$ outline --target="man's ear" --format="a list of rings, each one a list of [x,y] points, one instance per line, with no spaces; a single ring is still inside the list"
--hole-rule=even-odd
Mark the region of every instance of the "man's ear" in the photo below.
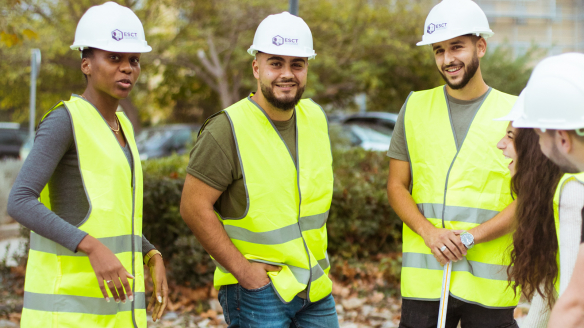
[[[90,62],[89,58],[83,58],[81,64],[81,68],[82,72],[86,75],[90,75],[91,73],[91,60]]]
[[[481,58],[486,54],[487,47],[487,43],[485,39],[482,37],[481,37],[476,41],[477,55],[480,59]]]
[[[259,61],[256,54],[256,58],[252,61],[252,68],[254,76],[257,79],[259,79]]]
[[[574,140],[572,139],[574,138],[568,131],[562,130],[558,130],[556,131],[555,140],[556,146],[560,151],[562,154],[567,155],[572,151],[573,147]]]

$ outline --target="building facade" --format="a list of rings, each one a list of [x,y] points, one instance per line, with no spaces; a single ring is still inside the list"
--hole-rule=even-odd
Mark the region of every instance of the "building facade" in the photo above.
[[[488,18],[491,28],[496,34],[488,40],[490,46],[507,45],[512,48],[515,56],[522,55],[533,45],[545,50],[548,56],[568,52],[584,52],[584,0],[474,0],[483,10]],[[434,0],[432,4],[436,4],[440,1]]]

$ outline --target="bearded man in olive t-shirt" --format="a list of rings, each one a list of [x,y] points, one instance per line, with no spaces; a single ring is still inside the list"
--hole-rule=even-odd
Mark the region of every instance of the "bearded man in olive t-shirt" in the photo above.
[[[333,181],[331,149],[326,116],[322,108],[310,99],[302,99],[308,72],[308,60],[315,57],[310,30],[302,18],[285,13],[269,16],[258,26],[253,43],[248,52],[255,57],[252,64],[253,74],[257,81],[257,91],[206,120],[191,153],[181,203],[181,215],[207,252],[211,255],[217,267],[214,276],[214,287],[220,290],[218,296],[228,327],[339,327],[332,291],[332,282],[328,276],[330,266],[326,252],[327,245],[326,224],[332,196]]]

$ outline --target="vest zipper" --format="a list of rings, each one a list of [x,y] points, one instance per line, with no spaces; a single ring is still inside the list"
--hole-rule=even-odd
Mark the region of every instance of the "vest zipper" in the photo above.
[[[472,119],[469,124],[459,148],[456,134],[452,120],[452,115],[449,104],[446,86],[444,86],[444,95],[447,106],[449,118],[457,151],[452,161],[447,173],[445,184],[444,193],[443,206],[441,218],[442,224],[442,228],[445,228],[445,216],[446,202],[448,183],[449,177],[451,170],[460,151],[469,132],[475,117],[482,106],[484,102],[488,97],[492,89],[490,87],[481,103],[478,107],[474,114]]]

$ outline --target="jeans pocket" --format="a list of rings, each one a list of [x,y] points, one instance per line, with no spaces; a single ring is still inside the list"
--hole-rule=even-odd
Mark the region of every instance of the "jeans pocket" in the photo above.
[[[218,299],[223,310],[224,317],[227,324],[228,325],[230,325],[230,321],[228,304],[227,297],[227,287],[225,286],[221,286],[218,295]]]
[[[240,285],[239,285],[244,292],[253,293],[261,292],[262,291],[270,287],[271,287],[272,284],[271,279],[267,284],[261,287],[254,289],[247,289]]]

